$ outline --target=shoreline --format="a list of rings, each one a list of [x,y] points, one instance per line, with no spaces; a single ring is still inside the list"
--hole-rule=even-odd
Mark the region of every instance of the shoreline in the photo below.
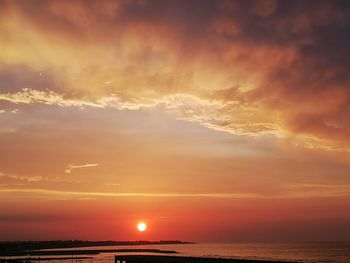
[[[130,249],[123,251],[118,251],[121,249],[109,249],[109,251],[102,249],[88,249],[84,250],[80,248],[94,247],[117,246],[131,246],[156,245],[188,244],[195,244],[192,242],[187,242],[176,240],[154,241],[93,241],[71,240],[64,241],[60,240],[54,241],[0,241],[0,256],[21,256],[30,254],[31,255],[44,255],[45,252],[47,256],[48,255],[53,255],[54,251],[57,255],[86,254],[97,254],[101,251],[110,252],[145,252],[143,251],[138,251],[142,249]],[[161,250],[154,249],[148,252],[160,253]],[[60,250],[63,249],[71,249],[73,248],[77,248],[72,250]],[[174,253],[174,251],[167,251],[170,253]],[[63,251],[69,251],[67,252],[61,252]],[[84,253],[80,252],[83,251]]]
[[[206,257],[179,256],[172,256],[164,255],[160,256],[156,255],[116,255],[115,258],[114,263],[172,263],[296,263],[296,261],[267,260],[247,259],[220,258]]]
[[[19,263],[26,262],[26,263],[34,261],[40,261],[65,260],[81,260],[88,259],[92,260],[94,258],[92,257],[55,257],[45,258],[39,257],[36,257],[32,258],[9,258],[1,259],[0,257],[0,263],[6,262],[17,263],[17,262]]]
[[[114,263],[297,263],[297,261],[270,260],[256,259],[225,258],[207,257],[180,256],[160,255],[136,255],[131,254],[127,255],[114,255]],[[93,257],[76,257],[73,256],[69,257],[55,257],[45,258],[39,257],[27,258],[6,258],[0,259],[0,263],[27,263],[39,261],[63,260],[82,260],[84,259],[93,261]],[[151,253],[157,253],[156,251]]]
[[[176,254],[179,252],[172,250],[149,249],[93,249],[89,250],[41,250],[23,251],[5,252],[0,254],[0,257],[5,257],[28,256],[59,256],[68,255],[72,256],[85,255],[97,255],[103,253],[149,253],[172,254]]]

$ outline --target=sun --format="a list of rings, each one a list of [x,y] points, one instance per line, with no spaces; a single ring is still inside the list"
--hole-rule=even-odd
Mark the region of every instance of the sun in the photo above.
[[[147,225],[143,222],[139,222],[137,225],[137,227],[138,231],[143,232],[147,229]]]

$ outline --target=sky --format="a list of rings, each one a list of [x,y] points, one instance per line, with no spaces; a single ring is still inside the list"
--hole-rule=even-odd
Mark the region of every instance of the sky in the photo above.
[[[0,0],[0,240],[44,240],[67,239],[106,240],[156,240],[177,239],[200,242],[238,242],[339,241],[350,240],[350,73],[350,5],[349,1],[201,0],[72,0]],[[141,234],[135,227],[140,220],[148,224],[147,230]]]

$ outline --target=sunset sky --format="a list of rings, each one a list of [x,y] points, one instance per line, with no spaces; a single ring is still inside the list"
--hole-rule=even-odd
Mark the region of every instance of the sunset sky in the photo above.
[[[242,241],[305,241],[350,240],[350,1],[286,1],[166,0],[49,0],[0,0],[0,240],[88,239],[93,240],[156,240],[175,239],[211,242]],[[148,224],[148,229],[140,234],[135,227],[140,220]]]

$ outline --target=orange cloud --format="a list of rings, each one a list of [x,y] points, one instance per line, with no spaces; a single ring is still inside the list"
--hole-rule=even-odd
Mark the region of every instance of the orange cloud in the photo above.
[[[348,53],[342,37],[347,29],[341,26],[349,23],[345,10],[327,0],[316,6],[300,2],[293,4],[274,1],[260,1],[228,3],[224,1],[205,1],[199,8],[193,3],[171,2],[173,13],[169,13],[165,3],[157,3],[150,1],[37,1],[35,8],[31,2],[11,1],[1,5],[1,54],[2,70],[7,69],[2,77],[14,80],[5,82],[0,87],[0,100],[14,103],[38,103],[90,107],[114,107],[118,109],[136,109],[164,104],[170,109],[176,109],[182,114],[180,118],[198,122],[208,127],[236,134],[260,135],[268,133],[283,138],[288,138],[305,147],[349,152],[349,117],[350,101],[348,69]],[[20,72],[27,72],[28,76],[19,78]],[[188,104],[188,97],[197,102]],[[195,6],[197,11],[194,16],[191,11]],[[179,20],[177,12],[184,16]],[[12,65],[23,65],[16,69]]]

